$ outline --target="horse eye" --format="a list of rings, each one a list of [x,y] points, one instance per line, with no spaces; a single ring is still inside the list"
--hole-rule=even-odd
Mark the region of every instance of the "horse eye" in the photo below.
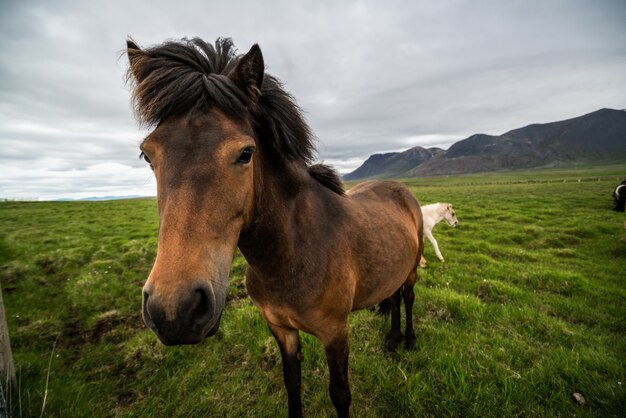
[[[140,158],[142,158],[149,164],[151,169],[154,170],[153,164],[144,152],[143,151],[140,155]]]
[[[246,147],[248,148],[244,149],[237,160],[238,165],[239,164],[247,164],[250,162],[255,151],[255,147]]]

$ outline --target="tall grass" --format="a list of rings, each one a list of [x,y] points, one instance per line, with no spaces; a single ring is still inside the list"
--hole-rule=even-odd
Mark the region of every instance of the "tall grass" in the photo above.
[[[447,262],[438,262],[431,246],[426,242],[427,269],[420,269],[415,308],[417,350],[386,353],[383,340],[390,321],[367,310],[354,313],[351,318],[350,376],[353,395],[353,417],[470,416],[624,416],[626,374],[626,238],[624,215],[611,211],[610,194],[618,177],[626,174],[626,165],[611,166],[410,180],[405,181],[423,204],[447,200],[455,205],[461,226],[454,229],[441,224],[434,231]],[[102,202],[0,202],[0,274],[19,383],[9,402],[15,416],[77,416],[260,416],[286,416],[286,395],[283,387],[280,354],[261,317],[246,296],[244,281],[245,261],[238,255],[231,270],[230,296],[218,335],[196,346],[165,347],[142,325],[140,291],[155,255],[158,220],[154,199]],[[327,393],[328,372],[322,346],[313,338],[303,334],[303,401],[306,416],[331,416],[335,413]],[[584,403],[573,396],[581,393]]]

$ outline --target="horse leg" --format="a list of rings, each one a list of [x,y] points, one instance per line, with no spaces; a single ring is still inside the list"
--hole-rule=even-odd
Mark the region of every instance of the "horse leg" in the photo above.
[[[401,289],[399,289],[388,299],[391,304],[391,329],[386,342],[387,348],[390,352],[395,352],[398,344],[402,337],[402,333],[400,329],[400,307]]]
[[[432,244],[435,250],[436,254],[440,261],[444,262],[444,259],[439,249],[438,244],[431,231],[425,229],[424,234],[425,234]]]
[[[341,326],[340,331],[321,339],[324,346],[330,373],[329,393],[332,401],[335,407],[339,418],[344,418],[349,417],[349,409],[351,401],[351,395],[348,378],[349,341],[348,336],[348,326],[346,317],[346,322]]]
[[[405,341],[405,347],[410,350],[415,348],[415,342],[416,338],[413,326],[413,317],[412,310],[415,297],[414,292],[414,286],[417,279],[417,275],[414,268],[405,282],[403,289],[403,296],[405,307],[406,318]]]
[[[280,348],[284,378],[284,382],[288,396],[288,409],[290,418],[302,418],[301,391],[301,365],[300,340],[298,330],[279,327],[268,323],[268,325]]]

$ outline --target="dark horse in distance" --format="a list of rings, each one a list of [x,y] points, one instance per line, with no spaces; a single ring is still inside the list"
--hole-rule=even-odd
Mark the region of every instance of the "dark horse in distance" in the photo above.
[[[626,180],[624,180],[615,188],[612,194],[614,201],[615,206],[613,210],[620,212],[625,212],[626,208]]]
[[[348,416],[351,399],[348,378],[348,317],[351,311],[371,307],[384,300],[391,301],[391,331],[386,342],[389,349],[394,351],[403,334],[400,328],[400,302],[402,297],[406,307],[405,345],[410,349],[415,345],[412,317],[416,271],[423,249],[422,214],[418,202],[408,189],[395,182],[367,182],[345,193],[337,173],[325,165],[312,165],[314,150],[312,134],[292,96],[287,93],[277,79],[265,73],[262,52],[256,44],[244,56],[236,56],[231,39],[219,39],[213,45],[196,38],[172,41],[144,50],[131,40],[126,43],[136,116],[141,123],[157,127],[140,144],[141,153],[152,168],[157,182],[157,200],[160,219],[157,257],[143,289],[143,316],[145,322],[165,345],[194,344],[216,333],[226,301],[229,270],[237,246],[248,262],[246,286],[252,300],[263,316],[280,348],[290,416],[301,416],[301,363],[299,330],[316,336],[324,346],[330,373],[329,393],[339,417]]]

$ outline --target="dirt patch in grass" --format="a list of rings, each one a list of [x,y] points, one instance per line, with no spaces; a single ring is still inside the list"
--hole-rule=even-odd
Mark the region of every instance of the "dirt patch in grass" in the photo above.
[[[125,338],[130,332],[144,328],[144,324],[140,312],[125,314],[117,310],[110,310],[97,316],[96,320],[90,330],[89,337],[91,341],[100,341],[105,340],[111,342],[118,342]]]
[[[426,316],[434,317],[436,319],[448,322],[453,322],[453,318],[450,312],[444,307],[438,306],[430,302],[426,306]]]

